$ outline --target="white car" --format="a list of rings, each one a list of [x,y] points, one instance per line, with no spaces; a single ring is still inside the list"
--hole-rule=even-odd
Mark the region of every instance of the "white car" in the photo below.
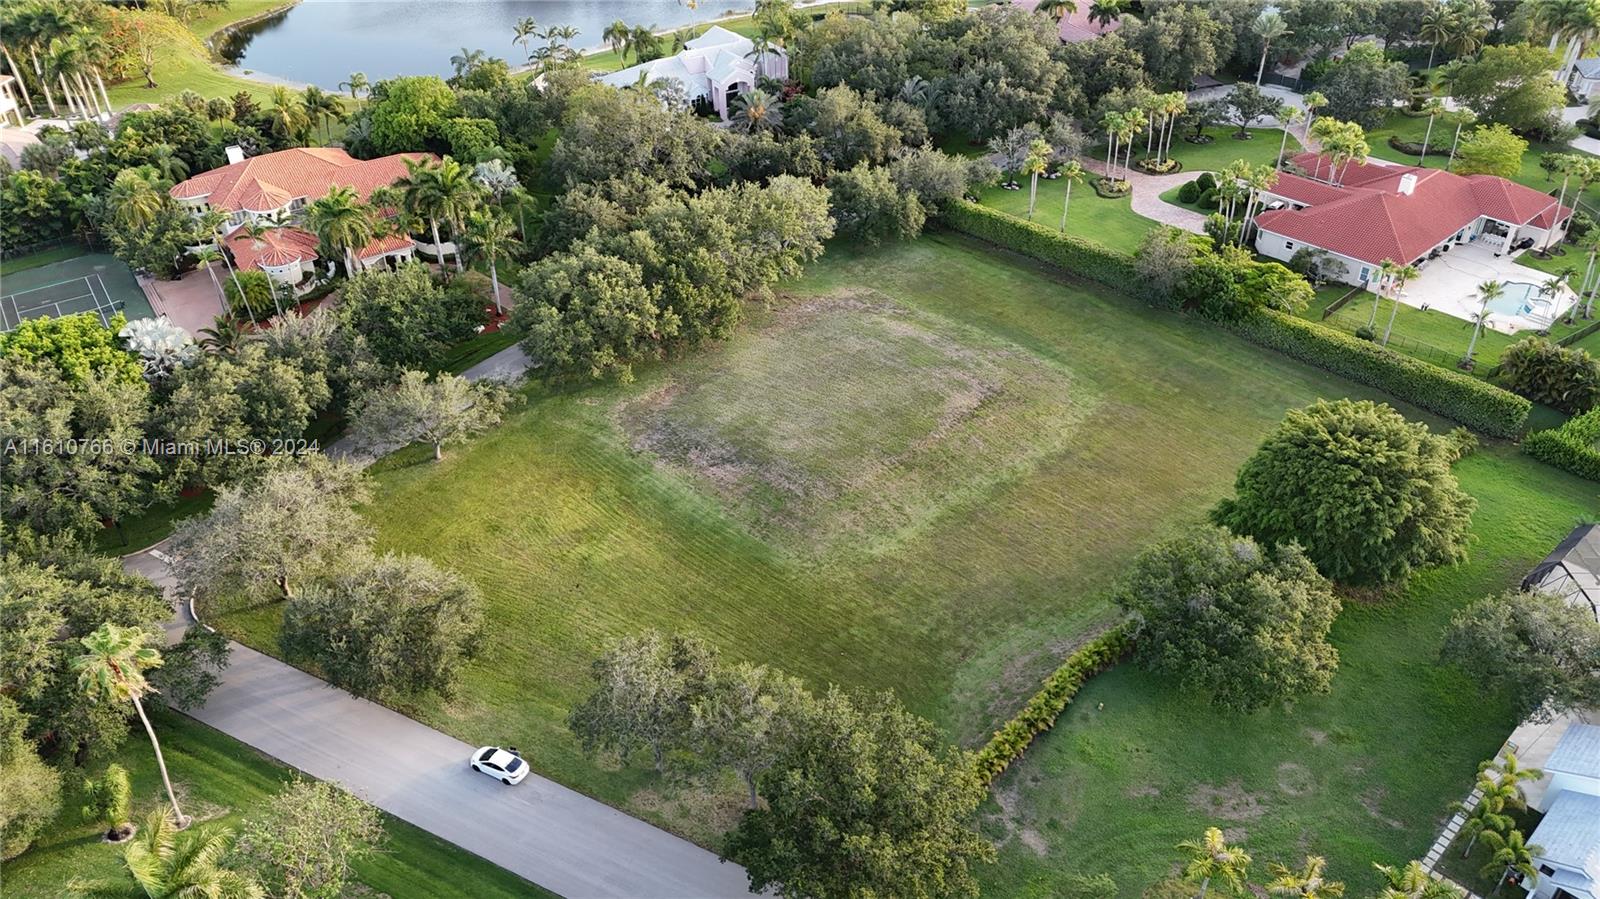
[[[472,769],[499,780],[506,785],[515,785],[525,779],[529,771],[529,765],[514,751],[491,746],[481,748],[474,752],[469,763]]]

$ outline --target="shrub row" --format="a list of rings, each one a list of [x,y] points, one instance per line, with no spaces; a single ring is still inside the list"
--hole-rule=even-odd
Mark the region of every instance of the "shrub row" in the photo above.
[[[1019,712],[998,729],[975,757],[976,769],[985,782],[991,782],[1026,751],[1037,735],[1049,729],[1089,677],[1107,669],[1127,655],[1133,644],[1130,627],[1122,623],[1076,650],[1043,681],[1042,687]]]
[[[1558,428],[1534,432],[1521,443],[1524,452],[1536,459],[1590,480],[1600,481],[1600,452],[1596,448],[1596,442],[1600,440],[1600,408],[1574,417]]]
[[[958,200],[949,204],[943,216],[946,224],[958,231],[1070,271],[1082,277],[1127,291],[1134,283],[1136,275],[1132,256],[1094,242],[1064,234],[1046,227],[970,201]]]
[[[1235,321],[1219,323],[1253,342],[1347,378],[1384,391],[1397,398],[1446,417],[1491,436],[1514,438],[1522,433],[1532,406],[1529,400],[1478,379],[1409,357],[1328,327],[1271,310],[1261,310]]]

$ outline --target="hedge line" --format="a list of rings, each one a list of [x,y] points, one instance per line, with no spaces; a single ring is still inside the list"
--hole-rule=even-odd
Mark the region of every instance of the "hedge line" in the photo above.
[[[1271,310],[1262,310],[1237,321],[1220,323],[1254,342],[1365,385],[1380,389],[1395,397],[1461,423],[1490,436],[1515,438],[1523,432],[1532,402],[1486,382],[1406,356],[1323,325]]]
[[[1131,649],[1133,643],[1129,626],[1123,623],[1097,637],[1074,652],[1043,681],[1042,687],[1019,712],[998,729],[987,744],[975,755],[975,768],[987,784],[997,777],[1027,750],[1037,735],[1049,729],[1071,701],[1088,677],[1105,670],[1123,658]]]
[[[1084,240],[970,201],[957,200],[947,206],[943,214],[946,224],[958,231],[1068,270],[1087,279],[1124,290],[1131,289],[1136,276],[1132,255],[1115,250],[1092,241]]]
[[[1600,481],[1600,452],[1596,448],[1596,442],[1600,440],[1600,408],[1569,419],[1562,427],[1532,433],[1522,443],[1523,450],[1533,458],[1590,480]]]

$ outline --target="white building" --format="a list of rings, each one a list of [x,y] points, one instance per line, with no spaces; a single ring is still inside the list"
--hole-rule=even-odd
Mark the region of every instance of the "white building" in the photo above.
[[[1575,722],[1568,727],[1543,767],[1548,784],[1540,798],[1544,816],[1526,842],[1541,849],[1533,859],[1539,876],[1528,886],[1529,899],[1600,899],[1600,726]]]
[[[1595,58],[1577,59],[1569,78],[1568,84],[1573,93],[1582,100],[1587,101],[1593,98],[1596,94],[1600,94],[1600,59]]]
[[[743,91],[753,89],[760,78],[787,79],[788,61],[784,49],[774,47],[758,55],[751,39],[713,24],[705,33],[686,42],[686,49],[675,55],[646,62],[599,78],[600,82],[619,88],[660,80],[675,81],[680,84],[691,101],[706,100],[725,121],[731,100]]]

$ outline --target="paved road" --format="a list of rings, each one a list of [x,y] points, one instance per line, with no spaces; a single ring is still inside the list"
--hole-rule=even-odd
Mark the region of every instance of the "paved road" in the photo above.
[[[203,707],[189,712],[193,717],[314,777],[338,783],[386,811],[565,897],[749,897],[744,869],[675,836],[532,773],[523,783],[510,788],[469,770],[466,763],[474,747],[381,706],[357,698],[299,670],[239,644],[232,644],[231,663]],[[124,564],[171,589],[171,579],[158,549],[127,556]],[[183,609],[169,634],[174,638],[189,621]]]

